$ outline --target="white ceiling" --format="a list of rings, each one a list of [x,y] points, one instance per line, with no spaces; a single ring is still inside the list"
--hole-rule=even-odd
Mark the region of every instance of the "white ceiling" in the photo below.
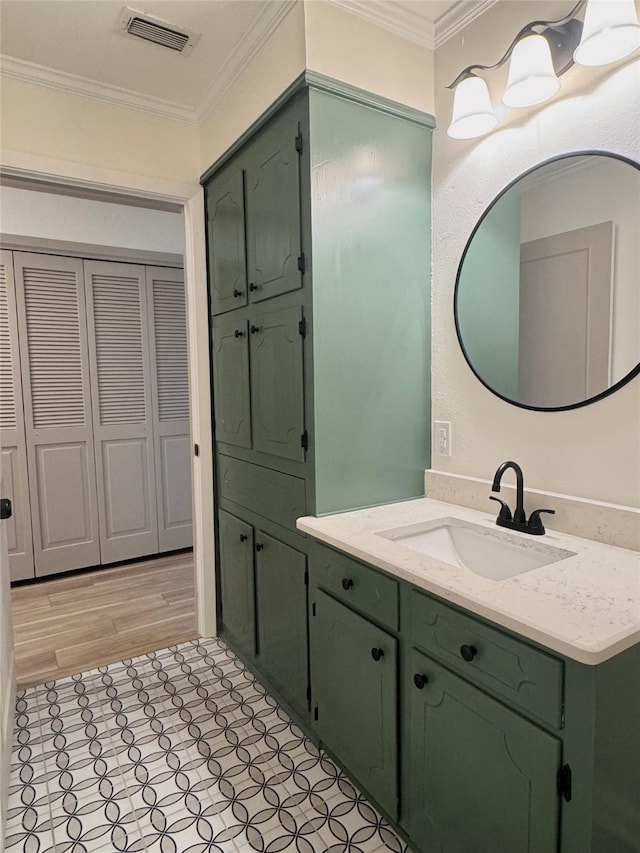
[[[72,90],[76,86],[87,93],[92,85],[95,95],[107,100],[119,100],[119,89],[123,98],[139,96],[141,106],[154,111],[156,98],[158,111],[186,121],[201,119],[211,105],[216,88],[248,59],[292,6],[293,0],[0,0],[1,23],[0,44],[4,72],[19,79],[30,79]],[[448,29],[496,0],[314,0],[318,2],[336,2],[353,13],[432,48],[441,21]],[[124,5],[202,34],[190,54],[182,55],[150,43],[113,31]]]

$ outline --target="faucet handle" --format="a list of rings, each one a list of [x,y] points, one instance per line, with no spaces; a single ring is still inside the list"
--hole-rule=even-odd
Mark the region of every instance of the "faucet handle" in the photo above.
[[[540,516],[542,513],[555,514],[555,510],[551,509],[536,509],[531,514],[528,523],[528,533],[535,535],[542,535],[546,532]]]
[[[498,521],[512,521],[512,514],[510,508],[506,502],[499,498],[494,496],[489,495],[489,499],[500,503],[501,507],[498,516]]]

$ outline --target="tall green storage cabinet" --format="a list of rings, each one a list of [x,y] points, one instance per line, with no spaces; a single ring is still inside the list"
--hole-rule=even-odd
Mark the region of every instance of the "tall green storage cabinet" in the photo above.
[[[308,719],[307,539],[294,529],[297,516],[323,514],[423,495],[423,472],[430,464],[430,181],[432,116],[307,71],[204,176],[206,207],[217,502],[219,517],[220,631],[300,719]]]

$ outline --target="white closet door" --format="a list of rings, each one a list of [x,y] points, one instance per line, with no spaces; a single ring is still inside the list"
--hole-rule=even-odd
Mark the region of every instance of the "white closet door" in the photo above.
[[[21,360],[35,564],[36,576],[99,564],[100,560],[92,422],[87,352],[86,317],[82,263],[79,259],[15,252],[14,261]]]
[[[12,499],[13,516],[5,522],[8,544],[10,575],[12,581],[33,578],[34,566],[30,503],[28,489],[27,460],[21,378],[12,252],[0,251],[0,472],[4,486],[3,496]]]
[[[156,507],[148,325],[145,292],[145,270],[143,266],[105,262],[85,261],[91,379],[102,562],[109,563],[158,552],[158,533]]]
[[[189,388],[186,313],[183,270],[147,267],[146,271],[152,346],[151,350],[154,408],[155,454],[157,481],[157,507],[160,551],[191,547],[193,543],[192,520],[191,465],[189,413]]]

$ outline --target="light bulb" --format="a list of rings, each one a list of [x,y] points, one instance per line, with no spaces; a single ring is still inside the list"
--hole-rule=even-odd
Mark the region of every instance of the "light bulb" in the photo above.
[[[548,41],[543,35],[532,34],[525,37],[515,45],[510,61],[507,87],[503,96],[503,103],[510,107],[525,107],[541,103],[552,97],[560,87],[560,82],[555,74]]]
[[[469,139],[483,135],[495,128],[499,120],[492,108],[486,82],[482,78],[471,76],[462,80],[455,88],[454,99],[451,123],[447,131],[448,135],[455,139]]]
[[[574,53],[574,62],[587,66],[596,66],[605,65],[625,58],[640,47],[640,26],[635,9],[634,0],[589,0],[586,10],[583,30],[581,40]]]

